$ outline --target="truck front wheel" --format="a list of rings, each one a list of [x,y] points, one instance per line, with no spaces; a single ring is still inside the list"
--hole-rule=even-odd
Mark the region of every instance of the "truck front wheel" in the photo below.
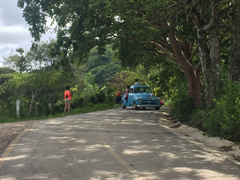
[[[136,111],[138,108],[136,104],[136,102],[134,102],[133,106]]]

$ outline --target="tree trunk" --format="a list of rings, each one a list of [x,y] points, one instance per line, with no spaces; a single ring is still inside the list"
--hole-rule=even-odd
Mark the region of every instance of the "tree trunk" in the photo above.
[[[197,27],[198,44],[199,50],[199,54],[200,60],[202,67],[203,75],[205,79],[206,92],[207,98],[207,105],[211,107],[213,104],[213,100],[216,96],[216,92],[219,87],[219,84],[221,76],[220,70],[221,58],[220,56],[219,33],[217,26],[212,27],[209,31],[209,39],[207,38],[207,34],[205,30],[202,30],[198,25]],[[208,47],[208,41],[209,43],[210,50]]]
[[[28,115],[30,116],[31,114],[34,103],[35,96],[33,92],[32,93],[32,97],[30,102]]]
[[[172,32],[168,33],[168,35],[172,48],[174,52],[177,62],[180,66],[184,72],[186,77],[188,81],[189,93],[190,95],[193,99],[194,106],[199,109],[201,109],[203,108],[202,104],[201,91],[201,84],[199,72],[201,71],[197,71],[195,67],[190,63],[184,55],[182,50],[179,45],[179,44],[176,39],[175,34]]]
[[[235,6],[234,13],[234,23],[231,36],[231,43],[230,58],[229,75],[229,79],[232,81],[238,81],[240,77],[240,39],[240,3],[239,1],[235,1],[234,8]]]
[[[195,107],[199,109],[202,109],[203,107],[202,103],[201,90],[201,86],[200,75],[196,73],[196,69],[192,66],[188,66],[190,67],[182,67],[187,70],[184,70],[185,76],[186,76],[188,80],[189,92],[190,96],[193,97],[193,102]]]
[[[209,105],[212,106],[213,104],[213,99],[216,98],[216,93],[218,89],[219,91],[219,84],[221,80],[221,70],[220,72],[221,66],[221,61],[220,50],[219,33],[219,29],[217,25],[217,23],[215,23],[215,25],[211,28],[209,30],[209,46],[210,50],[211,66],[211,70],[210,89],[210,93],[209,91],[210,96],[208,100],[209,101]]]

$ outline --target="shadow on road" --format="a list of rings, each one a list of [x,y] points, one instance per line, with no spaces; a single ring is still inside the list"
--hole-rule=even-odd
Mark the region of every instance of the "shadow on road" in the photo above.
[[[124,109],[119,108],[111,110],[71,116],[44,121],[34,125],[17,143],[1,169],[0,179],[74,179],[99,180],[106,179],[110,180],[147,179],[151,180],[182,179],[186,180],[221,179],[235,180],[240,179],[239,171],[239,167],[222,158],[205,151],[159,126],[158,121],[161,115],[161,111],[149,110],[150,109],[137,111],[132,109]]]

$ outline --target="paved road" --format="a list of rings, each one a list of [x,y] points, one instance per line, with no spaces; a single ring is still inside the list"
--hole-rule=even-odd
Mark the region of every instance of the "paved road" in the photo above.
[[[240,167],[220,157],[218,157],[175,135],[165,129],[159,125],[158,120],[161,115],[161,111],[149,110],[138,110],[117,108],[117,109],[85,114],[69,116],[43,121],[34,125],[18,140],[0,168],[0,180],[36,180],[40,179],[63,180],[151,180],[203,180],[207,179],[212,180],[236,180],[240,179]]]

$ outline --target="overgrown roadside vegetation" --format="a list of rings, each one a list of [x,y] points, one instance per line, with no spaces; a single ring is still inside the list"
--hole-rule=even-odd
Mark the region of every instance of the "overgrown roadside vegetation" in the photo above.
[[[97,107],[99,103],[114,104],[115,92],[119,90],[123,92],[127,85],[133,85],[135,78],[143,85],[149,85],[152,89],[154,95],[159,96],[172,108],[171,114],[182,122],[199,128],[209,135],[222,137],[240,143],[240,104],[239,96],[240,89],[239,85],[240,79],[240,2],[235,0],[227,1],[223,0],[179,1],[166,0],[153,2],[136,0],[126,1],[107,1],[103,0],[88,2],[81,0],[76,3],[64,0],[63,1],[53,0],[51,2],[43,0],[18,0],[18,5],[23,11],[25,19],[30,26],[30,32],[35,41],[31,50],[16,49],[17,54],[12,54],[3,62],[8,69],[3,69],[0,81],[0,99],[1,103],[0,112],[2,117],[15,118],[15,99],[21,99],[21,118],[31,118],[61,113],[64,105],[62,97],[65,88],[68,84],[74,93],[72,102],[73,112],[83,108],[89,108],[93,105]],[[49,43],[39,43],[41,34],[45,33],[46,25],[45,18],[51,17],[57,25],[57,39],[49,41]],[[54,108],[48,109],[48,103],[52,103]]]
[[[108,109],[112,109],[115,107],[111,104],[97,104],[95,105],[90,105],[86,107],[74,109],[71,110],[71,115],[87,113],[93,112],[106,110]],[[22,118],[20,119],[3,116],[0,117],[0,123],[14,122],[27,121],[38,120],[49,119],[59,117],[64,117],[63,113],[57,113],[55,114],[51,114],[47,116],[42,116],[27,118]]]
[[[226,78],[223,81],[221,89],[218,92],[217,98],[213,99],[213,105],[211,109],[205,105],[205,109],[198,109],[194,108],[191,97],[188,95],[187,91],[179,91],[174,98],[172,105],[172,108],[170,114],[177,118],[181,122],[188,125],[198,128],[203,131],[210,136],[216,136],[220,137],[224,139],[230,140],[239,144],[240,140],[240,84],[237,82],[233,82]]]

